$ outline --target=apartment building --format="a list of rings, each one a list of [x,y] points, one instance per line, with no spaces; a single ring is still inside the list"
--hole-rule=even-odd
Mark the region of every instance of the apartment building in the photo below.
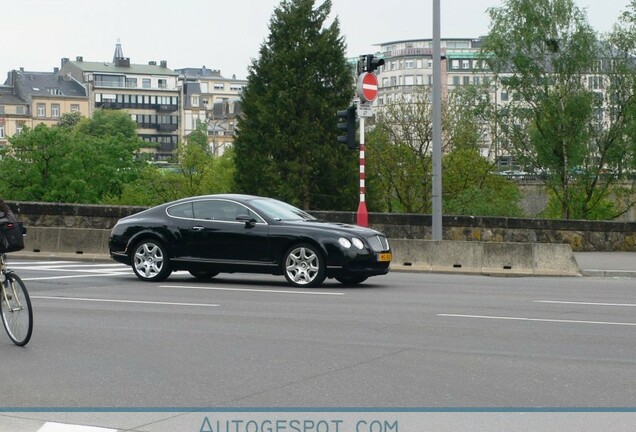
[[[183,83],[182,127],[181,132],[183,139],[195,130],[199,122],[206,124],[208,131],[208,141],[212,152],[217,155],[221,155],[225,149],[233,143],[233,137],[237,116],[240,111],[240,96],[243,89],[247,84],[247,80],[237,79],[234,75],[231,79],[223,77],[220,71],[207,68],[204,66],[200,68],[190,68],[174,69],[179,73]]]
[[[20,132],[25,125],[32,129],[39,124],[50,126],[57,124],[63,114],[73,112],[79,112],[84,116],[88,115],[88,100],[85,88],[71,77],[59,74],[57,67],[53,72],[30,72],[22,68],[9,72],[4,86],[0,88],[0,146],[8,143],[8,137]]]
[[[118,42],[112,62],[87,62],[79,55],[73,62],[67,58],[62,59],[59,74],[68,75],[82,84],[86,88],[89,102],[88,114],[90,117],[97,108],[126,109],[137,124],[137,130],[139,137],[148,143],[148,147],[144,149],[150,159],[156,161],[166,161],[171,159],[179,141],[179,129],[180,121],[179,114],[181,87],[178,73],[169,69],[166,61],[151,61],[146,64],[132,64],[129,58],[123,56],[121,46]]]
[[[28,103],[16,94],[13,86],[4,85],[0,87],[0,148],[4,147],[8,142],[8,137],[12,136],[20,132],[25,125],[30,121],[30,112]]]

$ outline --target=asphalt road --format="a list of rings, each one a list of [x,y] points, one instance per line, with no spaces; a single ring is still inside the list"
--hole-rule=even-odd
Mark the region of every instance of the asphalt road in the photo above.
[[[636,285],[633,278],[506,278],[393,272],[351,289],[331,282],[318,289],[302,290],[289,288],[282,277],[255,275],[223,275],[203,284],[180,272],[161,284],[139,282],[128,268],[112,263],[12,261],[12,266],[28,285],[35,310],[34,337],[25,348],[14,347],[7,337],[0,336],[1,407],[307,407],[636,407]]]

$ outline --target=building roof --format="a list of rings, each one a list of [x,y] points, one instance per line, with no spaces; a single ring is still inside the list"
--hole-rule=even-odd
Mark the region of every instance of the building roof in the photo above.
[[[183,75],[187,78],[222,78],[220,70],[209,69],[204,66],[200,68],[187,67],[185,68],[175,69],[176,72]]]
[[[81,60],[83,61],[68,61],[68,64],[84,72],[112,73],[119,74],[159,75],[179,76],[179,74],[168,68],[161,65],[153,64],[149,64],[145,65],[141,64],[130,64],[130,66],[118,66],[114,63],[104,62],[89,62]]]
[[[54,72],[39,72],[15,71],[15,84],[17,87],[17,92],[24,97],[36,97],[40,96],[53,97],[87,97],[86,89],[80,84],[73,79],[67,78]]]
[[[4,86],[0,86],[0,104],[5,105],[25,105],[28,103],[18,96],[13,93],[13,88]]]

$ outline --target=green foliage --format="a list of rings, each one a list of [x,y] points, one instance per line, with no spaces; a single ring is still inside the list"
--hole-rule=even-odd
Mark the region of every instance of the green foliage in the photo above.
[[[159,167],[149,164],[144,169],[137,180],[126,185],[120,198],[111,197],[108,202],[112,204],[125,205],[140,205],[151,206],[185,197],[218,193],[230,193],[234,191],[234,149],[227,149],[221,157],[215,157],[205,151],[199,145],[188,143],[188,145],[182,146],[179,151],[180,156],[176,165],[168,167]]]
[[[495,75],[499,88],[513,95],[513,100],[498,112],[498,141],[505,143],[505,149],[526,169],[546,173],[545,184],[552,195],[549,213],[554,215],[558,206],[562,218],[596,218],[600,215],[611,219],[627,211],[634,204],[628,200],[617,206],[608,205],[626,171],[634,166],[636,147],[634,143],[636,104],[634,93],[636,86],[634,62],[624,54],[636,45],[634,38],[636,2],[630,3],[631,10],[622,15],[622,26],[618,26],[607,40],[599,39],[590,26],[583,12],[570,0],[505,0],[501,7],[490,8],[491,30],[482,47],[483,56]]]
[[[463,215],[521,217],[523,212],[519,206],[521,195],[516,184],[499,175],[492,173],[492,164],[485,158],[481,156],[477,150],[469,148],[459,148],[443,156],[443,209],[445,214]]]
[[[329,26],[323,27],[331,11],[331,2],[328,0],[316,7],[314,0],[286,0],[281,3],[272,16],[269,37],[260,49],[260,55],[250,66],[247,87],[243,90],[241,107],[244,115],[239,120],[235,142],[236,156],[236,185],[239,192],[276,197],[306,209],[332,209],[351,210],[357,203],[357,154],[337,143],[336,111],[348,107],[353,95],[352,77],[344,55],[345,47],[337,18]]]
[[[0,161],[0,170],[4,173],[0,186],[0,193],[4,198],[16,200],[79,203],[99,203],[107,196],[119,196],[125,184],[135,179],[138,174],[138,165],[134,158],[141,145],[135,131],[135,124],[126,113],[113,111],[97,111],[92,119],[82,119],[74,126],[70,122],[64,126],[48,127],[42,124],[32,129],[25,128],[22,133],[11,137]]]

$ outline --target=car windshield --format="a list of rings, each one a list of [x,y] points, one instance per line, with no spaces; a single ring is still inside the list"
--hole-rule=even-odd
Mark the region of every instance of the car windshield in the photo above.
[[[284,202],[272,199],[256,199],[249,202],[260,214],[268,216],[270,218],[277,220],[315,220],[315,218],[304,211]]]

